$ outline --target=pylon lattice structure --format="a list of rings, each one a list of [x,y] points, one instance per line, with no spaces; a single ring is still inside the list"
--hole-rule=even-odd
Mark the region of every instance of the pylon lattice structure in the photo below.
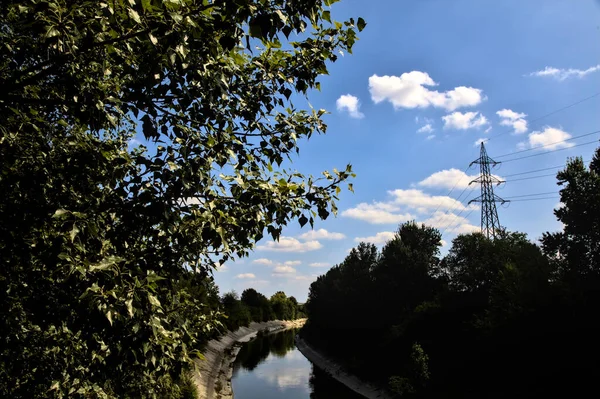
[[[479,183],[481,186],[481,195],[468,202],[470,203],[477,202],[481,202],[481,233],[485,235],[488,239],[495,239],[497,231],[501,228],[497,211],[496,202],[503,204],[509,201],[503,199],[495,194],[493,190],[493,186],[505,183],[491,174],[490,169],[501,163],[495,161],[487,155],[484,143],[481,143],[480,153],[480,157],[474,161],[469,166],[480,164],[480,176],[468,184]]]

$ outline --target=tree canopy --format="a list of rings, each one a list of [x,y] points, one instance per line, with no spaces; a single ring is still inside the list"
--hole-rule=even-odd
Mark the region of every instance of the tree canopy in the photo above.
[[[500,230],[493,241],[478,233],[456,236],[446,256],[439,258],[440,234],[435,229],[413,223],[403,223],[393,238],[379,250],[375,245],[362,243],[352,250],[340,264],[333,267],[311,285],[307,304],[308,322],[301,332],[308,341],[355,373],[388,389],[401,397],[447,397],[474,398],[485,397],[570,395],[591,390],[599,370],[596,360],[600,352],[597,336],[600,330],[595,320],[600,303],[600,235],[600,178],[600,148],[587,169],[581,158],[572,159],[558,175],[561,203],[555,214],[565,227],[562,232],[544,234],[540,247],[521,233]]]
[[[277,240],[283,226],[295,220],[303,225],[333,213],[341,184],[353,174],[350,167],[314,178],[282,166],[299,151],[299,142],[327,129],[321,118],[326,111],[297,109],[291,101],[319,87],[318,79],[341,50],[350,52],[364,20],[335,22],[327,8],[334,0],[285,1],[225,0],[127,0],[112,1],[14,0],[0,5],[0,140],[1,174],[0,224],[2,269],[0,273],[0,396],[17,398],[44,397],[166,397],[177,394],[176,380],[195,357],[194,351],[218,324],[218,313],[209,311],[184,281],[193,270],[203,280],[214,265],[245,254],[266,234]],[[138,131],[152,144],[128,149]]]

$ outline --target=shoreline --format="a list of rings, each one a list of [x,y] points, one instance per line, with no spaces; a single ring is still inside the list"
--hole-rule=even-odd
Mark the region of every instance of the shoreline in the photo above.
[[[210,340],[203,354],[205,359],[196,361],[197,366],[197,370],[191,373],[192,380],[198,391],[197,399],[232,399],[233,395],[231,381],[233,370],[233,365],[242,344],[255,338],[259,331],[268,330],[269,333],[294,328],[299,328],[303,326],[307,319],[299,319],[292,321],[280,321],[278,320],[258,323],[253,322],[247,327],[241,327],[235,331],[230,331],[216,340]]]
[[[342,367],[338,364],[322,355],[312,347],[304,340],[296,335],[295,342],[298,349],[311,363],[327,373],[332,377],[350,389],[368,399],[391,399],[394,397],[387,392],[370,384],[366,383],[357,377],[345,372]]]

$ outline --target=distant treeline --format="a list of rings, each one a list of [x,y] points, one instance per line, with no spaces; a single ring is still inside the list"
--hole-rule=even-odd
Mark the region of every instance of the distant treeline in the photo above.
[[[234,290],[220,296],[218,287],[211,276],[199,277],[190,272],[189,279],[184,281],[185,290],[192,293],[194,299],[202,303],[205,308],[205,314],[213,314],[216,321],[220,322],[221,327],[213,330],[208,338],[215,338],[229,329],[233,331],[243,326],[247,326],[252,322],[263,322],[273,320],[293,320],[306,317],[303,303],[299,304],[294,296],[289,297],[282,291],[277,292],[269,298],[252,288],[245,289],[240,297]],[[208,343],[207,339],[204,344]]]
[[[224,323],[230,331],[243,326],[247,326],[252,322],[263,322],[273,320],[293,320],[305,317],[304,305],[298,303],[294,296],[287,297],[285,293],[281,291],[276,292],[270,299],[252,288],[248,288],[242,292],[240,299],[234,291],[225,294],[221,300],[223,310],[226,316]]]
[[[565,228],[562,232],[544,234],[539,246],[528,240],[525,234],[500,231],[494,241],[478,233],[456,236],[447,255],[440,259],[441,235],[437,229],[411,223],[401,225],[396,235],[379,251],[375,245],[360,243],[345,259],[311,284],[307,306],[309,320],[302,333],[309,342],[344,363],[349,370],[386,387],[403,397],[537,397],[551,393],[571,396],[592,387],[600,374],[597,358],[600,353],[598,318],[600,299],[600,150],[587,169],[581,159],[574,159],[557,175],[562,205],[554,213]]]

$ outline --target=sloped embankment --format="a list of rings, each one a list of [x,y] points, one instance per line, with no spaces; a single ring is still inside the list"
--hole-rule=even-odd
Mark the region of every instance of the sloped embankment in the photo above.
[[[197,361],[198,369],[191,377],[198,389],[198,399],[233,399],[231,380],[233,369],[233,364],[242,344],[251,340],[256,336],[259,331],[264,330],[271,332],[293,328],[299,328],[303,326],[306,319],[291,321],[272,321],[260,323],[252,323],[247,327],[242,327],[233,332],[229,332],[217,340],[213,340],[209,342],[204,352],[205,360]]]
[[[312,363],[352,390],[368,399],[392,399],[393,395],[381,389],[366,383],[357,377],[345,372],[341,366],[323,355],[309,345],[308,343],[298,336],[296,336],[296,345],[299,351]]]

